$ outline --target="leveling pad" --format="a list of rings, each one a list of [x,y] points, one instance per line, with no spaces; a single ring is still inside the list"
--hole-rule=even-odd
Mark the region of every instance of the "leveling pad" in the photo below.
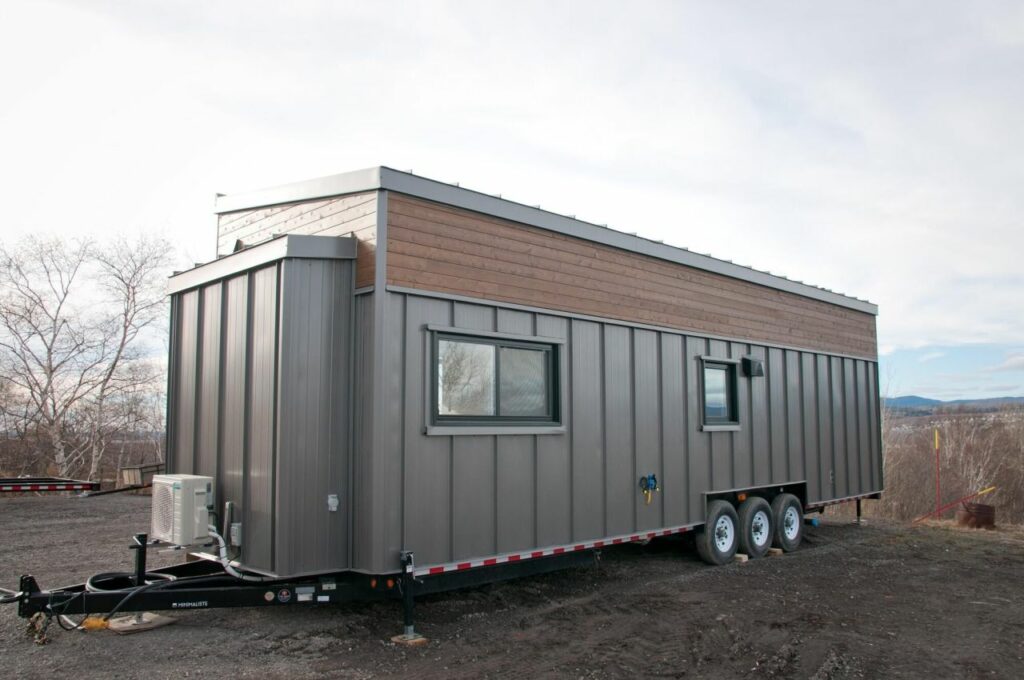
[[[166,626],[177,622],[174,618],[151,612],[140,612],[136,614],[112,618],[108,622],[109,630],[122,634],[129,634],[147,631]]]

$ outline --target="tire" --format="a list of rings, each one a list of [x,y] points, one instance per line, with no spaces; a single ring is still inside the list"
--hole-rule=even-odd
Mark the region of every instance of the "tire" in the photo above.
[[[707,563],[713,565],[723,565],[732,561],[738,549],[738,531],[739,523],[737,513],[731,504],[722,500],[715,500],[708,503],[706,522],[695,538],[700,557]]]
[[[803,512],[801,503],[796,497],[790,494],[780,494],[771,503],[772,516],[774,521],[775,529],[773,533],[774,538],[773,543],[774,547],[779,548],[786,552],[795,551],[801,543],[803,530]]]
[[[738,512],[739,542],[739,551],[746,554],[751,559],[762,557],[772,545],[774,538],[774,531],[776,524],[771,506],[765,499],[757,496],[749,496],[740,506]]]

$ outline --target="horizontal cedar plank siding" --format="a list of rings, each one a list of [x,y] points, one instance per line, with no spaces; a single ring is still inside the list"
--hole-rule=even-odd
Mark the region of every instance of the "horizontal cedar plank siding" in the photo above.
[[[877,357],[875,316],[817,300],[682,265],[553,232],[393,193],[388,200],[388,285],[449,293],[706,333],[721,336],[873,358]]]
[[[246,245],[256,244],[276,235],[288,233],[333,236],[353,235],[358,239],[356,278],[356,287],[371,286],[374,282],[376,241],[376,215],[377,201],[376,192],[366,192],[358,194],[243,210],[218,215],[218,256],[230,254],[239,240]]]

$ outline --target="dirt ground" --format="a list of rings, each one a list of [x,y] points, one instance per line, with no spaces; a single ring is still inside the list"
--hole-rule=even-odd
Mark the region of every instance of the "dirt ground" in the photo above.
[[[5,677],[145,678],[224,677],[294,678],[407,676],[469,678],[483,677],[888,678],[1024,678],[1024,531],[1005,529],[985,533],[941,526],[913,528],[875,521],[857,528],[845,518],[827,520],[820,528],[808,527],[805,545],[795,553],[716,568],[703,565],[686,541],[668,540],[604,551],[599,567],[567,571],[426,598],[417,607],[418,629],[431,640],[427,646],[409,649],[389,642],[400,629],[400,607],[395,603],[175,612],[176,625],[127,637],[108,632],[63,632],[52,626],[51,643],[40,647],[27,637],[13,606],[0,607],[0,666]],[[16,588],[19,573],[33,573],[44,588],[80,581],[96,572],[130,568],[129,536],[148,527],[149,498],[110,495],[102,498],[0,498],[0,586]]]

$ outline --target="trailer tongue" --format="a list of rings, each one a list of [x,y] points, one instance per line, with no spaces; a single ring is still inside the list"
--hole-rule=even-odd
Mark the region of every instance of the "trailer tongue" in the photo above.
[[[246,607],[337,604],[356,601],[390,600],[401,601],[403,610],[403,633],[395,638],[407,641],[419,639],[414,628],[414,597],[574,567],[593,565],[599,558],[600,550],[590,549],[556,554],[532,561],[490,565],[474,569],[418,577],[413,553],[402,554],[402,573],[388,576],[378,576],[348,572],[299,578],[246,580],[233,574],[211,553],[190,553],[188,562],[150,570],[146,567],[148,550],[162,544],[137,533],[129,547],[134,553],[134,572],[111,572],[94,575],[84,583],[42,591],[33,575],[21,575],[18,592],[0,589],[0,604],[18,604],[18,616],[25,618],[37,617],[36,640],[44,643],[46,630],[55,619],[62,628],[72,630],[83,625],[66,617],[97,615],[107,620],[119,613]]]

